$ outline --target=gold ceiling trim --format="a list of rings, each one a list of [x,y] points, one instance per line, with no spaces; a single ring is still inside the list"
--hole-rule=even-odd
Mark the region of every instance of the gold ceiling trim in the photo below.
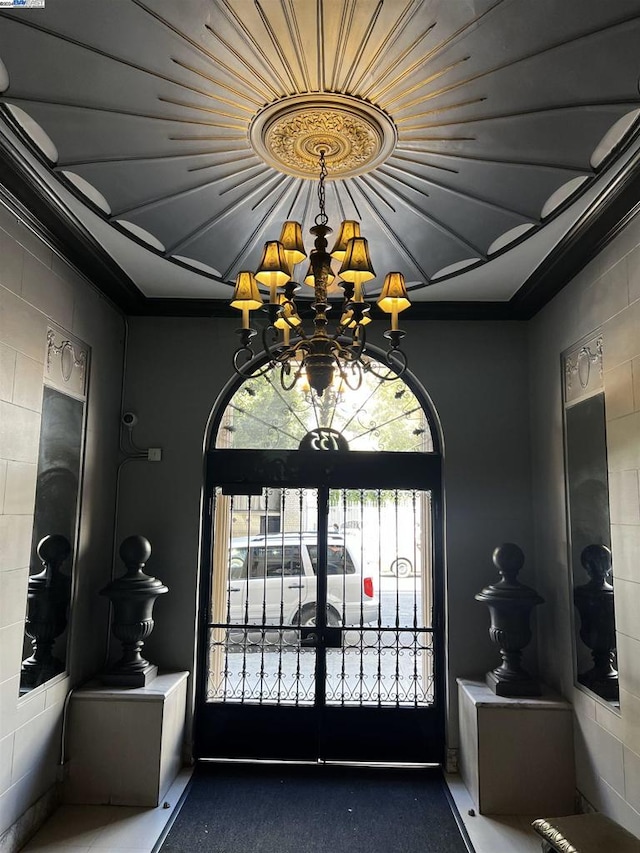
[[[384,111],[365,101],[348,95],[330,94],[313,94],[287,97],[270,104],[255,115],[249,126],[249,140],[256,154],[278,171],[304,179],[316,179],[320,151],[324,151],[330,179],[341,179],[363,174],[376,168],[392,154],[397,141],[397,132],[394,122]]]

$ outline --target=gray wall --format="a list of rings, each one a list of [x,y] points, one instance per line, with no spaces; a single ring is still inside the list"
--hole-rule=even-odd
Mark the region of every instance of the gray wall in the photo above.
[[[530,556],[531,528],[526,327],[517,323],[407,323],[407,349],[412,370],[431,397],[441,420],[445,447],[447,601],[449,625],[450,746],[457,745],[456,677],[479,675],[500,662],[488,638],[488,612],[472,598],[484,585],[498,579],[490,558],[494,547],[504,541],[517,541]],[[133,438],[140,447],[163,447],[162,463],[132,462],[123,468],[117,540],[138,532],[150,538],[154,550],[147,570],[167,583],[171,592],[156,601],[156,628],[145,647],[149,658],[166,668],[193,670],[201,490],[203,470],[203,444],[208,417],[223,386],[231,376],[230,355],[237,344],[234,320],[132,318],[126,372],[126,405],[140,417]],[[531,583],[533,562],[530,558],[521,579]]]
[[[107,603],[96,594],[108,579],[112,538],[122,363],[122,317],[79,276],[4,207],[0,207],[0,835],[55,783],[60,747],[60,732],[64,697],[72,686],[97,670],[103,661],[107,623]],[[49,319],[88,344],[92,351],[87,423],[85,473],[80,537],[75,570],[77,581],[72,612],[71,643],[67,657],[67,672],[18,699],[34,502],[47,327]]]
[[[531,424],[533,453],[536,563],[539,592],[548,600],[546,606],[540,609],[538,646],[541,665],[547,680],[574,704],[577,787],[592,805],[617,819],[634,833],[640,835],[640,608],[640,503],[638,487],[640,460],[640,219],[636,219],[530,323]],[[603,331],[603,355],[613,563],[620,684],[620,709],[574,686],[571,616],[573,611],[569,580],[564,483],[560,353],[597,328]]]
[[[430,395],[442,424],[445,452],[446,553],[450,746],[457,745],[455,676],[479,676],[498,662],[487,634],[488,613],[472,596],[497,576],[490,555],[496,544],[510,540],[521,544],[528,558],[521,580],[534,585],[547,601],[538,611],[538,652],[543,678],[572,701],[575,709],[578,788],[592,803],[640,835],[640,570],[637,559],[640,536],[640,221],[635,222],[530,323],[405,323],[411,369]],[[108,629],[106,602],[97,595],[110,576],[123,340],[122,318],[110,305],[13,216],[0,207],[0,654],[0,833],[54,783],[63,699],[69,688],[101,667]],[[149,657],[167,669],[193,669],[204,439],[211,408],[230,376],[229,355],[236,344],[235,321],[132,318],[126,376],[126,408],[136,411],[141,421],[133,434],[138,445],[163,448],[163,462],[131,461],[122,467],[117,539],[139,532],[151,538],[154,551],[147,570],[167,582],[171,592],[156,602],[157,627],[146,646]],[[46,327],[49,318],[92,346],[84,491],[69,673],[18,700],[18,690],[36,466]],[[560,352],[599,326],[603,330],[612,530],[621,690],[620,711],[574,687],[564,494]],[[527,663],[535,669],[535,650],[530,648]]]

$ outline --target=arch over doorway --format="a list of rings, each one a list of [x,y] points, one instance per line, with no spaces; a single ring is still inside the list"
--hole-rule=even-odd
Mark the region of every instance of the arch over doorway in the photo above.
[[[369,374],[358,392],[334,386],[320,398],[304,387],[283,392],[275,373],[229,383],[213,411],[207,450],[195,742],[198,757],[441,762],[444,751],[444,594],[442,548],[441,440],[437,418],[425,393],[410,376],[389,383]]]

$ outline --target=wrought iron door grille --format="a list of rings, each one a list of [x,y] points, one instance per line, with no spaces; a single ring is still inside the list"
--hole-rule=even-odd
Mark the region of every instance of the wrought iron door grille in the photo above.
[[[207,698],[209,702],[305,706],[323,703],[330,706],[425,707],[435,703],[434,643],[431,622],[431,493],[412,490],[330,490],[325,507],[319,507],[316,489],[263,489],[260,495],[228,496],[215,492],[214,572],[210,610]],[[322,621],[319,616],[321,590],[325,591],[326,618]],[[320,541],[317,529],[328,529],[325,542]],[[320,572],[326,572],[326,583],[318,583]],[[325,513],[323,524],[318,524],[321,512]],[[316,629],[320,620],[328,627]]]
[[[434,696],[433,650],[431,633],[408,630],[380,629],[346,632],[342,649],[327,649],[326,704],[344,706],[416,707],[432,704]]]
[[[221,636],[219,640],[212,639],[210,646],[210,661],[219,661],[218,667],[210,669],[208,696],[209,701],[237,702],[245,704],[269,704],[302,706],[315,704],[315,649],[301,648],[298,641],[292,638],[293,631],[274,626],[259,628],[213,626],[212,637]]]

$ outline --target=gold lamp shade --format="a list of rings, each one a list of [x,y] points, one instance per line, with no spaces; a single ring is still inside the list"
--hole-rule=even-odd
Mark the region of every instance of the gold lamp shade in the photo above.
[[[404,276],[398,272],[392,272],[386,276],[380,296],[377,303],[381,310],[391,314],[391,332],[398,332],[398,313],[404,310],[410,306],[410,302],[407,294]]]
[[[294,303],[288,299],[282,294],[279,298],[279,302],[282,308],[281,315],[274,323],[275,327],[283,330],[291,327],[300,325],[302,321],[296,310]]]
[[[340,319],[340,325],[345,328],[352,329],[357,325],[351,309],[344,311]],[[360,320],[359,325],[364,326],[372,322],[372,319],[368,313],[364,313]]]
[[[291,273],[296,264],[300,263],[307,256],[303,242],[301,224],[294,221],[284,221],[280,236],[280,241],[284,249]]]
[[[361,294],[351,300],[348,306],[342,315],[340,321],[341,325],[352,330],[357,326],[365,326],[371,322],[371,317],[369,316],[370,306],[364,300]]]
[[[303,280],[304,283],[311,287],[314,287],[315,282],[312,264],[310,263],[306,274]],[[334,280],[335,276],[333,272],[329,271],[327,275],[327,286],[330,286]]]
[[[356,283],[356,293],[359,285],[374,278],[375,272],[372,266],[368,246],[368,241],[362,237],[355,237],[350,239],[347,243],[345,254],[339,273],[339,274],[344,281]]]
[[[270,287],[270,303],[275,305],[276,301],[276,288],[282,286],[290,279],[289,269],[283,245],[280,241],[269,241],[264,244],[263,254],[258,269],[255,274],[255,278],[261,283]]]
[[[279,316],[273,323],[274,327],[282,331],[282,340],[286,347],[289,345],[291,329],[300,325],[302,321],[298,314],[294,303],[288,299],[283,293],[279,297],[279,303],[281,307],[281,311]]]
[[[360,237],[360,226],[359,222],[352,220],[343,220],[341,224],[340,229],[333,248],[330,254],[334,258],[342,262],[345,255],[348,241],[353,238]]]
[[[254,275],[251,271],[240,271],[237,275],[233,298],[230,304],[232,307],[242,311],[243,317],[243,328],[249,328],[249,321],[248,319],[249,311],[258,309],[263,305],[263,300],[258,287],[258,283]]]
[[[390,272],[385,278],[382,290],[377,302],[379,308],[386,313],[400,312],[408,308],[411,304],[406,289],[404,276],[398,272]]]

